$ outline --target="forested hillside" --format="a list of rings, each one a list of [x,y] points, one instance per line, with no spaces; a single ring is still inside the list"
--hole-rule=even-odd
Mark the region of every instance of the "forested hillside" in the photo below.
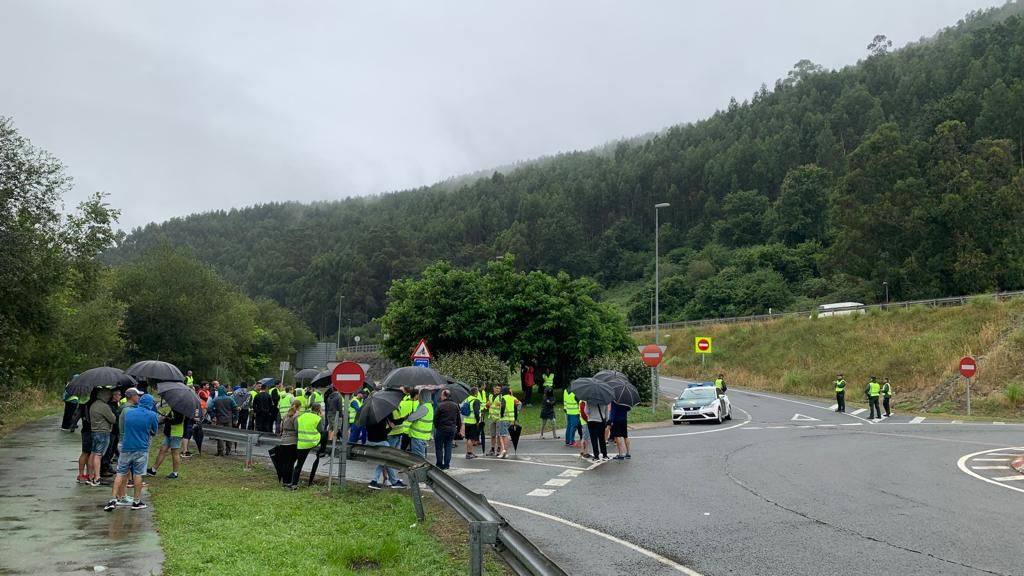
[[[651,281],[654,203],[671,202],[662,213],[663,319],[742,314],[806,306],[814,302],[842,300],[878,301],[886,281],[892,298],[900,299],[1024,288],[1024,21],[1020,2],[971,16],[928,39],[891,52],[885,37],[876,37],[861,62],[834,72],[801,60],[786,77],[700,122],[673,127],[656,136],[593,151],[564,154],[461,185],[452,181],[421,189],[312,205],[282,203],[192,216],[136,230],[108,257],[115,262],[131,260],[164,241],[185,246],[254,296],[268,296],[295,310],[314,328],[334,326],[340,294],[342,318],[358,324],[381,314],[392,279],[416,275],[435,260],[446,259],[459,266],[477,266],[499,254],[514,253],[519,268],[592,276],[606,288],[626,282]],[[633,323],[647,322],[651,296],[641,287],[627,310]]]

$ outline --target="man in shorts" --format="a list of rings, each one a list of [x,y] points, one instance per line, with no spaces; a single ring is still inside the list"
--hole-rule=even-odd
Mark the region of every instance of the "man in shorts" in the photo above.
[[[103,508],[107,511],[112,511],[119,505],[130,505],[134,511],[148,507],[142,500],[143,483],[140,478],[145,474],[148,457],[150,437],[155,435],[159,429],[159,421],[156,413],[147,409],[137,408],[141,394],[136,388],[129,388],[126,392],[127,403],[121,419],[121,445],[116,474],[112,490],[112,497]],[[136,478],[134,485],[134,497],[130,502],[124,497],[128,474],[133,474]]]
[[[612,403],[609,418],[611,426],[610,438],[615,442],[617,450],[617,454],[613,459],[618,460],[631,459],[630,450],[630,444],[628,436],[627,423],[628,414],[630,407],[622,404]]]
[[[501,385],[493,385],[492,392],[488,399],[488,406],[487,427],[491,441],[491,449],[487,454],[490,456],[495,456],[500,454],[500,445],[498,433],[498,424],[500,417],[499,413],[502,400],[501,389]]]
[[[175,411],[171,411],[171,413],[163,418],[163,431],[164,439],[154,466],[146,471],[148,475],[155,476],[158,470],[167,457],[169,451],[171,456],[172,466],[172,471],[166,478],[171,479],[178,479],[181,459],[181,447],[184,430],[185,419],[183,415]]]

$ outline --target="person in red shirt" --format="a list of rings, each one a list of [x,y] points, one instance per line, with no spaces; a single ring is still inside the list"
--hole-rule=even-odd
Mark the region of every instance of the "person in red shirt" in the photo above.
[[[522,368],[521,381],[522,387],[524,394],[524,402],[526,406],[531,406],[532,392],[534,385],[534,368],[531,364]]]

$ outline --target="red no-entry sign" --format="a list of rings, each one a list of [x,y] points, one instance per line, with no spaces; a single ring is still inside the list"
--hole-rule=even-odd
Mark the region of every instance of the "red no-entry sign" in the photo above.
[[[962,376],[969,378],[973,377],[977,370],[977,365],[975,359],[969,356],[961,357],[959,364],[959,370]]]
[[[332,385],[339,393],[346,394],[353,394],[361,388],[365,380],[365,373],[361,365],[355,362],[349,361],[345,361],[338,364],[334,369],[332,373]]]
[[[650,344],[640,348],[643,362],[648,366],[653,368],[659,365],[663,358],[663,348],[654,344]]]

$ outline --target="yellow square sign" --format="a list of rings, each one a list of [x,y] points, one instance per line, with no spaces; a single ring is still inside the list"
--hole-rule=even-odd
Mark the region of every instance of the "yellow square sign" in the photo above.
[[[700,336],[694,338],[694,347],[695,353],[702,354],[709,354],[713,352],[713,348],[712,339],[709,337],[698,337]]]

